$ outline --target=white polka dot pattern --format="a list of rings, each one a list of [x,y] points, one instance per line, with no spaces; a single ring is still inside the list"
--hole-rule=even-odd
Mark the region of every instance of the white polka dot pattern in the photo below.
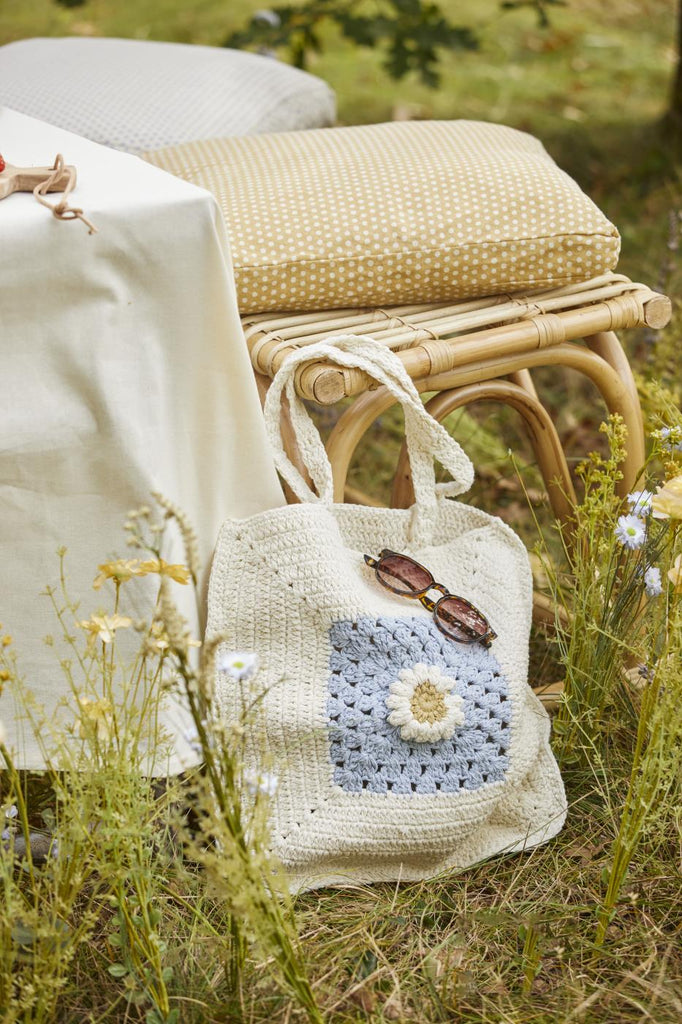
[[[335,122],[335,94],[322,80],[270,58],[222,48],[122,39],[65,38],[23,40],[0,47],[0,104],[114,148],[135,152],[216,136],[318,128]]]
[[[614,268],[619,254],[619,233],[571,178],[561,171],[534,137],[504,126],[456,120],[452,122],[406,122],[196,142],[146,155],[151,162],[213,192],[219,200],[232,239],[240,312],[310,310],[331,307],[433,302],[579,282]]]

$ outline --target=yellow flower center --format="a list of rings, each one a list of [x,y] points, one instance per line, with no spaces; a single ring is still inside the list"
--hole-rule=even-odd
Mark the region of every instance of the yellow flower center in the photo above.
[[[427,722],[431,724],[442,720],[448,715],[444,695],[431,681],[427,680],[417,684],[410,700],[410,709],[415,720],[421,723]]]

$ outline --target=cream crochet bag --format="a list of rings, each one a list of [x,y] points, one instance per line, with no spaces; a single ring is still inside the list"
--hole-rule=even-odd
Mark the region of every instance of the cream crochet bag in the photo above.
[[[292,355],[277,374],[266,397],[265,418],[278,469],[302,502],[223,524],[217,545],[209,588],[208,636],[224,630],[233,649],[257,652],[260,661],[259,684],[263,684],[266,757],[279,782],[271,803],[271,844],[288,872],[293,892],[330,884],[427,878],[449,868],[462,868],[500,852],[526,850],[556,835],[564,822],[566,803],[559,771],[550,749],[548,716],[527,684],[532,582],[527,554],[520,539],[502,520],[448,498],[469,489],[474,467],[459,446],[425,410],[414,385],[395,355],[371,338],[351,336],[329,339]],[[416,501],[409,511],[333,503],[332,472],[322,442],[293,386],[297,365],[312,358],[363,369],[392,392],[403,407]],[[478,643],[456,643],[440,631],[430,610],[381,586],[363,555],[377,556],[384,547],[413,557],[452,593],[465,597],[482,612],[497,635],[489,649]],[[286,392],[301,454],[318,491],[313,493],[284,452],[279,428],[282,394]],[[228,718],[239,715],[239,688],[226,673],[217,674],[218,710]],[[263,744],[253,741],[247,769],[262,769]],[[435,484],[434,457],[451,473],[451,483]],[[431,695],[430,718],[415,696]]]

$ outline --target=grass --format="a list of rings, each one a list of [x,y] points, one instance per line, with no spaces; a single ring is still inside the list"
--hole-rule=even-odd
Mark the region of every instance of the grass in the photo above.
[[[394,1021],[508,1024],[676,1022],[682,1017],[679,776],[674,729],[679,727],[679,642],[668,661],[659,652],[676,638],[653,619],[633,634],[624,613],[604,627],[605,600],[592,569],[607,573],[614,547],[598,555],[619,510],[607,494],[600,506],[584,504],[586,557],[581,564],[561,563],[553,582],[580,617],[581,628],[553,643],[533,637],[532,679],[548,682],[565,675],[569,685],[555,737],[571,804],[566,828],[556,840],[524,857],[503,857],[439,880],[399,887],[384,884],[308,894],[295,901],[296,924],[262,915],[262,874],[247,875],[251,900],[239,902],[238,870],[204,858],[179,810],[188,795],[174,783],[162,791],[141,777],[134,757],[113,759],[97,754],[97,729],[90,737],[90,783],[77,774],[42,779],[3,774],[2,803],[25,801],[31,827],[54,825],[63,845],[61,856],[14,872],[1,857],[3,902],[0,908],[0,1001],[21,1021],[171,1020],[172,1012],[183,1022],[288,1021],[304,1019],[311,995],[331,1024]],[[550,30],[540,31],[529,11],[500,14],[494,0],[449,2],[442,5],[464,23],[481,26],[481,52],[445,57],[442,88],[433,94],[412,81],[393,83],[382,73],[378,54],[352,50],[329,35],[329,49],[310,66],[337,89],[342,123],[372,122],[398,116],[484,118],[531,130],[603,208],[623,233],[623,272],[679,294],[680,270],[672,248],[682,206],[678,165],[658,126],[673,67],[673,5],[667,0],[574,0],[553,12]],[[217,44],[262,2],[258,0],[138,0],[137,4],[98,0],[68,11],[47,0],[1,0],[0,43],[30,35],[103,34]],[[514,446],[526,487],[538,489],[530,453],[511,418],[489,408],[452,419],[451,426],[475,458],[480,480],[472,500],[505,516],[532,545],[537,538],[507,446]],[[654,342],[641,333],[626,340],[642,381],[649,431],[675,418],[674,403],[645,381],[660,378],[680,397],[679,348],[682,338],[679,318]],[[573,463],[600,440],[595,428],[604,412],[574,376],[539,379]],[[400,436],[399,422],[388,415],[369,434],[351,481],[385,500]],[[662,665],[654,687],[629,689],[612,670],[607,693],[598,684],[617,659],[646,658],[655,650]],[[210,831],[210,791],[194,779],[194,812]],[[660,459],[651,466],[652,481],[674,474]],[[236,759],[215,770],[218,781],[238,763],[238,748],[227,746]],[[540,499],[537,509],[547,539],[552,527]],[[620,586],[628,568],[617,562],[613,586]],[[221,846],[229,850],[240,830],[234,825]],[[222,820],[234,821],[235,805],[223,804]],[[31,979],[44,988],[31,1008]],[[179,855],[177,835],[186,835],[188,855]],[[613,471],[602,466],[598,479],[603,483]]]

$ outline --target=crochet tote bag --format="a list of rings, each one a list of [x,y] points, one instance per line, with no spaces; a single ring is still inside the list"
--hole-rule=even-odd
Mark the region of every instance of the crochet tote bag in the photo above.
[[[473,465],[448,432],[427,413],[399,358],[372,338],[349,336],[314,344],[289,357],[272,382],[265,405],[266,422],[278,469],[302,502],[222,524],[209,585],[208,635],[224,632],[231,648],[258,653],[264,732],[248,745],[246,769],[258,773],[265,759],[279,782],[270,805],[272,847],[289,875],[292,891],[345,883],[423,879],[449,868],[462,868],[499,852],[527,850],[557,834],[563,824],[566,804],[561,778],[550,748],[548,715],[527,684],[532,582],[527,554],[518,536],[499,519],[450,498],[467,490],[473,481]],[[333,503],[332,471],[321,440],[294,388],[297,365],[314,358],[364,370],[391,391],[402,405],[416,500],[411,509],[385,509]],[[457,642],[444,632],[433,610],[387,586],[397,580],[374,565],[385,548],[414,559],[442,588],[428,591],[435,598],[446,592],[463,597],[484,616],[493,632],[484,642]],[[282,393],[286,394],[301,454],[316,488],[314,493],[285,454],[279,427]],[[227,674],[217,673],[216,696],[219,713],[230,719],[240,715],[240,688]],[[435,483],[434,457],[449,471],[451,483]],[[415,569],[417,590],[425,580]]]

